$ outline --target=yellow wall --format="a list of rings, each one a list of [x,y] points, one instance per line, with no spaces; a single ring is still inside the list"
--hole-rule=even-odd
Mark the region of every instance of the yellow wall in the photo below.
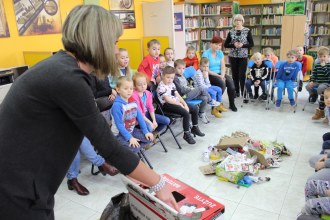
[[[36,35],[34,36],[19,36],[17,28],[15,19],[15,15],[13,5],[13,1],[3,1],[10,34],[10,38],[0,38],[0,68],[10,67],[15,66],[24,65],[23,51],[56,51],[62,48],[61,38],[61,34]],[[125,29],[123,36],[119,39],[140,39],[143,37],[142,16],[142,6],[141,0],[135,0],[136,25],[136,29]],[[83,3],[83,0],[70,0],[66,1],[62,0],[64,1],[59,1],[61,14],[62,22],[63,23],[65,19],[68,12],[75,6]],[[100,5],[109,10],[109,5],[108,0],[101,0]]]
[[[272,2],[271,0],[239,0],[239,4],[242,5],[258,4],[268,4]]]

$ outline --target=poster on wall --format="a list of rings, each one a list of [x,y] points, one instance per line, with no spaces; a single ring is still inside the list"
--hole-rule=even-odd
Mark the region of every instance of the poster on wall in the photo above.
[[[178,31],[183,31],[183,13],[181,12],[177,12],[179,13],[174,13],[174,27],[175,31],[180,32]]]
[[[110,9],[112,13],[113,13],[120,19],[123,24],[123,26],[125,29],[136,28],[136,22],[135,15],[134,4],[133,0],[109,0]]]
[[[284,14],[287,15],[304,15],[305,13],[305,1],[301,1],[297,2],[285,2],[285,10]]]
[[[13,0],[17,26],[18,30],[20,36],[28,36],[35,35],[52,34],[61,33],[62,24],[61,19],[59,7],[59,0]]]
[[[10,35],[7,21],[4,7],[3,2],[3,0],[0,0],[0,38],[2,38],[9,37]]]

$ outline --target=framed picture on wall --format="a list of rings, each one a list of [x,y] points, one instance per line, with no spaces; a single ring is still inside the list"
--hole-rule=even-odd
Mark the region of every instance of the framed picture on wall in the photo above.
[[[2,38],[9,37],[10,35],[7,21],[4,7],[3,2],[3,0],[0,0],[0,38]]]
[[[24,0],[13,0],[16,19],[17,26],[18,30],[20,36],[39,35],[46,34],[52,34],[61,33],[62,24],[61,19],[58,0],[36,0],[32,1]]]
[[[295,2],[285,2],[284,16],[285,15],[305,15],[306,5],[305,6],[305,1],[299,1]]]
[[[109,7],[112,13],[113,13],[120,19],[123,24],[123,26],[125,29],[136,28],[136,23],[134,5],[134,1],[132,0],[109,0]]]

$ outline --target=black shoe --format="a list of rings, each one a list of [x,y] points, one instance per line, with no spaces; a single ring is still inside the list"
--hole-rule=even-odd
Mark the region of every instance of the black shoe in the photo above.
[[[243,102],[244,103],[249,103],[249,100],[248,99],[244,99]]]
[[[258,99],[259,95],[257,92],[253,97],[253,99]]]
[[[195,137],[196,135],[201,137],[205,136],[205,134],[201,132],[198,126],[193,126],[191,129],[191,135],[192,133]]]
[[[302,90],[303,85],[303,81],[301,80],[299,80],[299,82],[298,91],[301,92]]]
[[[70,190],[74,190],[80,195],[88,195],[89,193],[88,189],[86,188],[78,182],[77,178],[73,178],[73,179],[67,181],[68,189]]]
[[[253,99],[253,94],[251,93],[249,93],[249,98],[252,99]]]
[[[318,95],[319,94],[312,94],[314,95],[310,95],[309,98],[309,102],[311,103],[315,103],[317,101]]]
[[[233,104],[232,106],[231,104],[229,108],[234,112],[237,112],[237,109],[235,105]]]
[[[184,134],[183,138],[186,142],[187,140],[187,143],[191,144],[195,144],[196,142],[191,135],[191,133],[189,132],[184,132]]]
[[[261,100],[267,100],[267,94],[265,93],[263,93],[260,97]]]
[[[240,97],[240,93],[238,92],[236,92],[236,98]]]

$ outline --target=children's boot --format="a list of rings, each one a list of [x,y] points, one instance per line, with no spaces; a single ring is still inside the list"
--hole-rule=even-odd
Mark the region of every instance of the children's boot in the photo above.
[[[223,106],[223,103],[221,103],[216,107],[216,111],[217,110],[221,112],[226,112],[229,110],[227,109]]]
[[[324,112],[324,110],[319,110],[321,109],[317,108],[315,113],[313,117],[311,118],[314,120],[318,120],[324,117],[325,117]]]
[[[216,109],[218,108],[214,108],[211,110],[211,114],[215,116],[217,118],[218,118],[222,117],[221,113]]]
[[[329,121],[327,117],[325,117],[322,122],[322,123],[327,124],[329,124]]]
[[[200,137],[205,136],[205,134],[201,132],[198,126],[199,125],[193,125],[192,129],[191,127],[191,132],[194,136],[198,135],[196,136],[202,136]]]
[[[183,140],[184,138],[185,142],[186,140],[188,144],[195,144],[196,142],[191,135],[192,134],[188,131],[184,132]]]

